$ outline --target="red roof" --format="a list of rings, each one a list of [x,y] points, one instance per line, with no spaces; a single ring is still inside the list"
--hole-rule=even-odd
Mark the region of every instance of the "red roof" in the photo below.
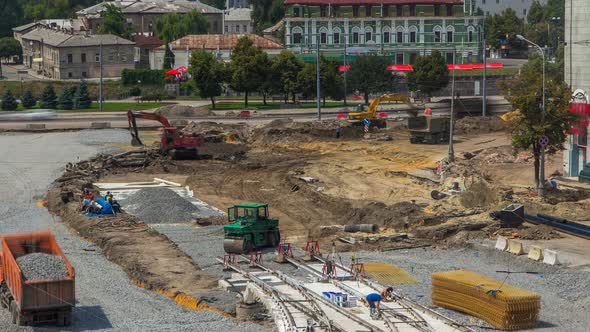
[[[132,39],[136,44],[137,47],[147,47],[145,46],[157,47],[163,45],[164,45],[164,41],[161,40],[155,36],[133,35]]]
[[[412,4],[421,5],[430,5],[439,4],[443,5],[448,4],[459,5],[463,5],[464,1],[462,0],[285,0],[283,5],[333,5],[331,6],[340,5],[373,5],[378,6],[382,4],[387,5],[408,5]]]
[[[205,34],[201,35],[188,35],[172,42],[170,46],[172,50],[186,50],[187,48],[191,50],[196,49],[206,49],[210,50],[223,49],[233,49],[237,44],[238,39],[245,36],[252,40],[255,47],[259,47],[263,49],[284,49],[283,45],[266,38],[253,34]],[[162,51],[165,46],[161,46],[157,48]]]

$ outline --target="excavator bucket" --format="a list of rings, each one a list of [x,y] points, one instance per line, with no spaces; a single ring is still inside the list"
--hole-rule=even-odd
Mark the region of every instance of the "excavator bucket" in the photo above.
[[[230,253],[242,254],[246,253],[244,249],[244,240],[242,239],[230,238],[225,238],[223,242],[224,250],[225,252]]]

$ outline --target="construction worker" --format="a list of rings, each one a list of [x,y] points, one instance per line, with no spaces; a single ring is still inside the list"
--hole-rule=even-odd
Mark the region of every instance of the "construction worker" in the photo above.
[[[108,203],[112,204],[113,202],[113,196],[111,192],[109,191],[108,190],[105,196],[105,199]]]
[[[336,129],[336,138],[339,139],[341,134],[341,130],[342,130],[339,124],[338,126],[337,124]]]
[[[388,288],[384,288],[381,292],[381,296],[384,301],[392,301],[394,300],[393,289],[392,287],[386,287]]]
[[[370,316],[374,319],[378,319],[380,315],[379,312],[380,307],[380,303],[382,299],[381,295],[380,295],[376,293],[372,293],[367,295],[366,300],[369,306],[370,310]]]

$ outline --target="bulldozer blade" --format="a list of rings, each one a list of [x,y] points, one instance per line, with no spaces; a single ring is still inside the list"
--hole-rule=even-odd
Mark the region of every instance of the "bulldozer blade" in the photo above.
[[[131,144],[133,146],[140,146],[142,145],[140,141],[135,137],[132,137]]]
[[[244,240],[242,239],[224,239],[223,243],[224,249],[225,252],[230,253],[243,254],[244,252],[243,246],[244,244]]]

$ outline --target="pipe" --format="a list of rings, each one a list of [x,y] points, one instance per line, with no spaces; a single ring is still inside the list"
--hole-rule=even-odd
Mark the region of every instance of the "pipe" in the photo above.
[[[378,232],[379,228],[378,225],[374,224],[355,224],[353,225],[348,225],[344,226],[344,231],[347,232],[357,232],[374,233]]]

